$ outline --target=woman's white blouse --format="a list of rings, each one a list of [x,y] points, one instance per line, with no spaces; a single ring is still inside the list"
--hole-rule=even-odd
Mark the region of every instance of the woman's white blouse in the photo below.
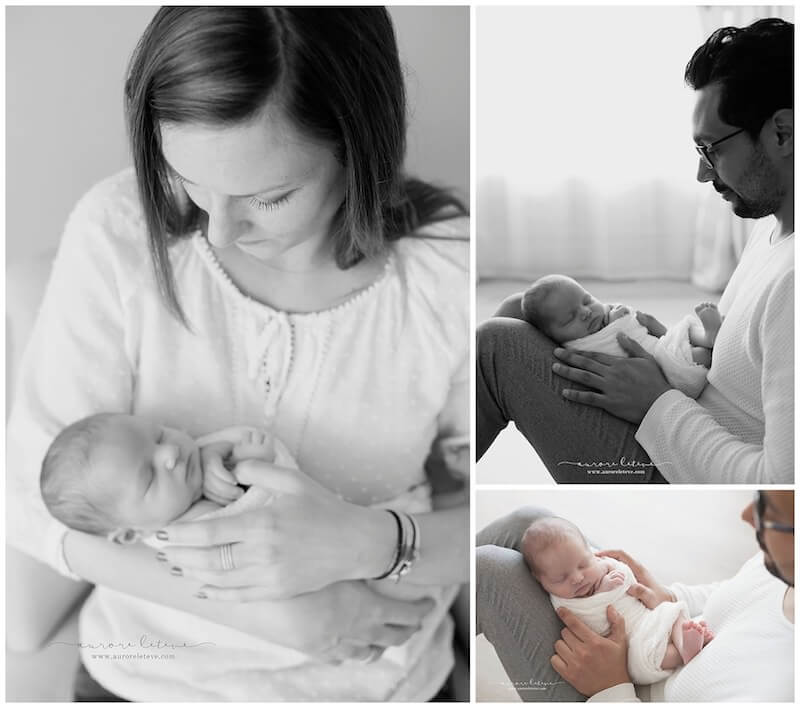
[[[179,324],[162,305],[146,245],[146,233],[132,169],[99,183],[79,202],[68,221],[44,300],[23,360],[8,432],[9,542],[67,574],[59,544],[66,529],[46,512],[38,488],[39,467],[50,441],[66,424],[97,411],[131,411],[198,437],[228,425],[273,425],[303,471],[351,502],[365,505],[382,503],[425,481],[425,461],[438,440],[468,434],[469,368],[468,246],[466,218],[444,222],[393,243],[381,277],[340,306],[309,314],[285,314],[249,299],[229,280],[201,235],[177,242],[170,250],[177,291],[192,331]],[[443,612],[441,627],[404,667],[385,667],[381,661],[352,670],[313,664],[291,676],[267,669],[257,640],[186,615],[99,587],[84,609],[81,621],[82,637],[93,631],[163,632],[165,627],[214,633],[219,649],[195,653],[184,662],[93,662],[89,669],[111,689],[135,700],[250,700],[264,698],[347,700],[428,700],[447,676],[451,663],[449,621]]]

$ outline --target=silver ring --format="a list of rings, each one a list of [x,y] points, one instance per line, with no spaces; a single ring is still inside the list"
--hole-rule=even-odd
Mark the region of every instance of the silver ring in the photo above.
[[[232,551],[233,545],[232,543],[227,543],[220,546],[220,554],[222,569],[226,571],[235,569],[235,565]]]

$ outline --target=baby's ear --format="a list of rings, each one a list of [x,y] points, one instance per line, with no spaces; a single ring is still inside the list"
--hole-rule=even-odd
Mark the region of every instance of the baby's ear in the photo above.
[[[112,542],[122,545],[127,545],[135,543],[141,539],[141,533],[137,530],[130,528],[120,528],[112,531],[107,535],[107,539]]]

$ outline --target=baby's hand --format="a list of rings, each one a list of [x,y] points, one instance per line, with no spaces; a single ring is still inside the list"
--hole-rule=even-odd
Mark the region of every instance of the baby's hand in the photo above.
[[[630,311],[628,307],[621,305],[612,305],[608,317],[608,322],[609,324],[626,315],[630,314]]]
[[[253,428],[244,430],[240,440],[233,447],[231,454],[231,462],[234,464],[247,459],[257,459],[269,462],[273,462],[275,457],[274,442],[274,438],[272,434],[265,431]]]
[[[618,570],[613,570],[607,574],[602,578],[599,586],[597,592],[605,592],[621,586],[624,583],[625,579],[624,573]]]
[[[203,493],[206,498],[218,504],[224,506],[234,501],[242,495],[242,490],[237,484],[235,477],[225,466],[224,462],[230,455],[233,447],[231,443],[223,441],[204,445],[200,451],[203,468]]]

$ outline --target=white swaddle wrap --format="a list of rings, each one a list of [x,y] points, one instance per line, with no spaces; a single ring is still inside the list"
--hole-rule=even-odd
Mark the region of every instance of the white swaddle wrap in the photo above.
[[[550,598],[554,608],[566,607],[595,632],[604,636],[611,630],[607,618],[607,606],[612,605],[623,616],[628,637],[628,673],[635,684],[651,684],[668,676],[673,671],[660,668],[665,655],[672,628],[682,611],[688,616],[687,605],[683,602],[662,603],[652,610],[648,609],[638,600],[627,594],[628,588],[636,581],[632,570],[624,563],[608,558],[615,568],[625,574],[625,580],[619,587],[584,598],[560,598],[551,594]]]
[[[617,356],[628,356],[617,341],[617,335],[622,332],[638,343],[649,353],[654,356],[671,386],[679,390],[691,398],[697,398],[705,387],[708,368],[693,361],[689,339],[689,327],[694,326],[703,328],[699,318],[694,314],[687,315],[676,325],[669,328],[664,336],[660,338],[650,335],[646,328],[637,320],[635,314],[628,314],[619,318],[593,334],[563,343],[564,348],[599,352]]]

